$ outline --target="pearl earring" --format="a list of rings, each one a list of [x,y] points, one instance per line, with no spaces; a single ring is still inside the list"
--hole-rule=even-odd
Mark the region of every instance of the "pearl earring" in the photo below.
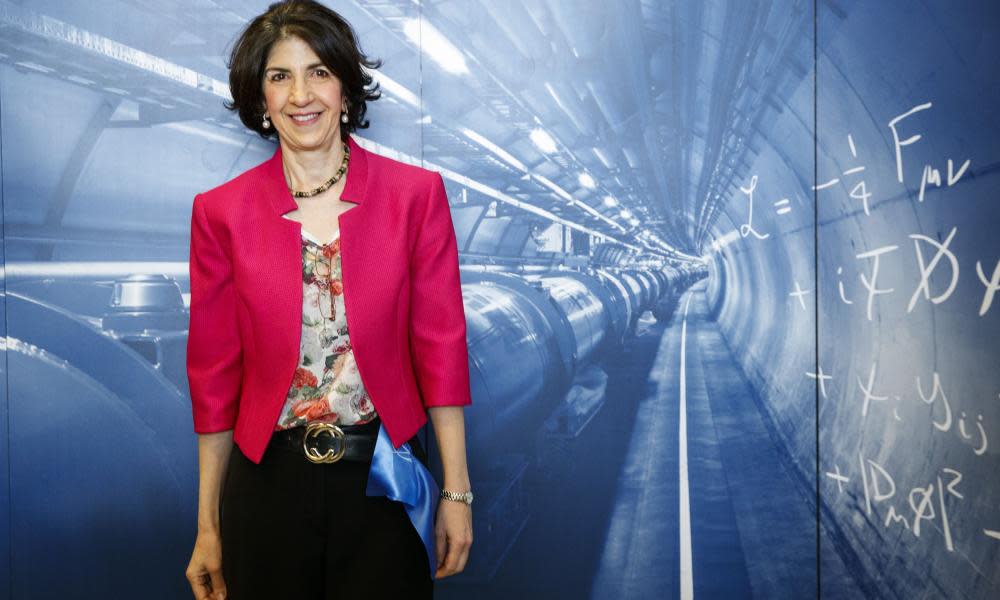
[[[346,124],[349,120],[349,118],[346,109],[342,114],[341,118],[341,122]]]
[[[267,130],[270,126],[270,122],[266,113],[264,113],[263,116],[262,127]]]

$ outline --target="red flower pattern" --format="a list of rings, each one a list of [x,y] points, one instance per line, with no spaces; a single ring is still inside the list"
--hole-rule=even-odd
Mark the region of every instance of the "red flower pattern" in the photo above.
[[[353,362],[352,349],[343,312],[343,287],[340,256],[340,237],[323,246],[303,236],[302,240],[303,274],[303,330],[300,357],[285,403],[275,429],[294,427],[317,421],[343,425],[364,423],[373,420],[377,415],[368,395],[360,381],[360,376]],[[331,306],[329,302],[341,304],[332,314],[322,314]],[[329,294],[329,298],[321,303],[315,301],[318,293]],[[325,328],[337,334],[330,339],[320,334]],[[324,340],[325,347],[317,348],[314,340]],[[345,369],[345,356],[350,359],[351,367]]]
[[[315,375],[310,371],[302,367],[298,367],[295,372],[293,379],[292,386],[296,388],[301,388],[305,386],[315,387],[317,385],[318,381]]]

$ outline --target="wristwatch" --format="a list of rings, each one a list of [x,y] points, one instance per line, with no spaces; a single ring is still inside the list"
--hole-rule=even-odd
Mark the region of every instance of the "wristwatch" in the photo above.
[[[462,493],[451,492],[441,488],[441,497],[454,501],[462,502],[468,505],[471,505],[473,501],[473,493],[469,491]]]

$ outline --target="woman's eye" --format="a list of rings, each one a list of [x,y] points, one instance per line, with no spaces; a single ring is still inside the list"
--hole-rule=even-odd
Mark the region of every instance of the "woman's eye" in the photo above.
[[[284,73],[275,73],[271,75],[270,80],[273,81],[279,81],[286,76],[285,75]]]
[[[329,72],[323,69],[318,69],[315,72],[318,76],[323,77],[327,77],[329,74]]]

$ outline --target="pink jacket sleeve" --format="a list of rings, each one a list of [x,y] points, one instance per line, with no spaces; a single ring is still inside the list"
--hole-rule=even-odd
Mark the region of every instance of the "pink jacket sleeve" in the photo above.
[[[439,173],[434,173],[427,203],[417,225],[417,236],[410,264],[410,343],[416,378],[425,407],[471,404],[466,323],[462,297],[456,236],[443,180]]]
[[[242,377],[242,353],[231,259],[227,249],[222,245],[209,223],[200,194],[195,197],[192,209],[189,267],[191,295],[190,302],[190,320],[187,344],[187,373],[192,405],[195,433],[209,433],[233,429],[235,424]]]

